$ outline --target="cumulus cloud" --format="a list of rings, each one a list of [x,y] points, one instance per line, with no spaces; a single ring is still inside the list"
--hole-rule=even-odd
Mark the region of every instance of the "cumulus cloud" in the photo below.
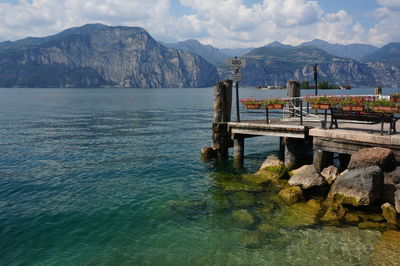
[[[399,31],[400,25],[400,0],[378,0],[378,3],[382,6],[367,14],[373,17],[379,19],[378,23],[377,23],[372,27],[368,30],[368,41],[377,45],[383,45],[389,42],[395,42],[400,40],[400,35]]]
[[[146,29],[157,39],[170,42],[194,38],[206,44],[211,44],[218,47],[252,47],[264,45],[272,41],[278,41],[292,44],[296,44],[316,38],[338,43],[365,42],[370,41],[377,45],[389,40],[399,39],[398,31],[400,20],[398,10],[400,0],[377,0],[382,7],[372,11],[370,15],[378,19],[379,23],[367,29],[344,10],[331,13],[325,12],[316,0],[261,0],[251,5],[246,4],[246,0],[114,0],[20,0],[14,4],[0,3],[0,40],[14,40],[29,36],[44,36],[57,33],[69,27],[80,26],[87,23],[103,23],[109,25],[119,25],[140,26]],[[171,1],[180,1],[181,5],[185,7],[185,14],[171,11]]]

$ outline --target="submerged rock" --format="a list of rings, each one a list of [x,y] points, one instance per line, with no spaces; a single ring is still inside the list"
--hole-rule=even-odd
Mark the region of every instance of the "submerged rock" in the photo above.
[[[387,231],[382,234],[381,240],[378,245],[374,249],[370,257],[371,261],[373,265],[399,265],[400,259],[400,231]]]
[[[293,176],[289,179],[289,185],[294,186],[298,186],[303,189],[307,189],[320,186],[326,184],[326,180],[318,173],[314,166],[315,165],[306,165],[297,170]]]
[[[383,217],[385,218],[387,222],[391,224],[395,224],[395,225],[399,223],[398,216],[397,218],[397,213],[393,205],[389,203],[385,203],[381,206]]]
[[[367,222],[362,222],[358,224],[358,227],[361,229],[383,229],[387,227],[388,226],[384,223],[380,223],[376,222],[366,221]]]
[[[290,228],[300,227],[305,226],[310,226],[316,224],[318,221],[318,217],[321,210],[321,206],[318,202],[314,200],[310,200],[309,202],[305,203],[296,203],[292,205],[285,210],[283,214],[276,222],[278,224],[283,227]]]
[[[260,170],[265,169],[267,167],[279,167],[281,168],[285,166],[284,162],[278,158],[278,157],[274,155],[269,155],[271,156],[268,156],[266,160],[265,160],[260,168]]]
[[[241,192],[236,192],[229,196],[228,198],[233,208],[234,207],[238,208],[243,207],[249,207],[253,205],[254,205],[255,201],[256,201],[255,196],[251,193],[243,191],[239,191]]]
[[[253,216],[245,209],[239,209],[241,210],[236,210],[232,211],[232,220],[238,224],[243,227],[251,227],[254,223],[255,221]]]
[[[393,153],[390,149],[377,147],[362,149],[352,155],[347,169],[356,169],[365,168],[373,166],[378,166],[384,171],[391,171],[397,166],[397,162]]]
[[[328,184],[332,184],[336,179],[339,175],[339,169],[332,165],[328,167],[327,167],[322,170],[321,175],[325,178],[328,183]]]
[[[269,182],[275,182],[280,179],[285,178],[286,178],[288,174],[288,169],[284,166],[266,166],[258,171],[255,175],[245,176],[243,177],[245,178],[249,181],[258,184]]]
[[[336,202],[335,201],[332,205],[328,206],[328,207],[325,213],[321,218],[320,220],[324,222],[331,223],[336,223],[340,221],[345,217],[346,213],[346,209],[340,203]]]
[[[353,206],[368,205],[379,197],[383,183],[383,175],[381,169],[377,166],[372,166],[365,169],[355,169],[350,171],[345,174],[339,176],[335,182],[332,189],[332,195],[336,198],[340,197],[343,203],[352,204]]]
[[[354,224],[358,224],[362,220],[359,215],[352,213],[346,213],[346,215],[344,217],[344,221],[347,223]]]
[[[291,186],[293,187],[288,187],[283,189],[279,192],[279,196],[286,202],[291,204],[297,202],[302,199],[303,196],[301,188],[297,186]]]

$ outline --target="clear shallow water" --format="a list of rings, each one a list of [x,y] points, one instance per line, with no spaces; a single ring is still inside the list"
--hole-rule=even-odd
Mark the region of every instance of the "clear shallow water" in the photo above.
[[[213,88],[202,89],[0,89],[0,264],[7,265],[29,264],[46,265],[97,264],[110,265],[124,264],[129,265],[206,265],[246,265],[363,264],[368,262],[368,255],[379,239],[380,232],[352,228],[314,227],[292,230],[280,228],[275,235],[265,237],[265,243],[257,248],[249,248],[248,243],[253,231],[232,225],[229,213],[213,207],[215,184],[213,174],[217,172],[254,172],[266,156],[277,151],[277,138],[254,138],[246,143],[246,160],[244,168],[237,169],[231,162],[220,164],[202,162],[199,158],[199,148],[210,144]],[[285,91],[261,91],[253,89],[242,89],[241,98],[254,97],[282,96]],[[199,207],[182,210],[171,208],[171,201],[183,201],[199,202]],[[372,91],[352,90],[345,93],[372,93]],[[383,91],[390,94],[396,90]]]

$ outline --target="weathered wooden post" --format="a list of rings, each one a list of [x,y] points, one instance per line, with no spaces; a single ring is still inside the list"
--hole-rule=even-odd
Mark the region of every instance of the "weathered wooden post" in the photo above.
[[[234,143],[234,159],[237,161],[242,161],[244,157],[244,146],[245,140],[243,136],[235,136]]]
[[[215,157],[224,158],[228,156],[228,148],[233,145],[228,131],[228,127],[227,123],[231,121],[232,95],[232,88],[233,80],[225,80],[219,82],[215,85],[214,96],[214,109],[212,131],[212,147],[203,147],[201,150],[202,157],[206,159],[215,158]]]
[[[292,80],[288,80],[286,86],[287,97],[291,98],[296,97],[300,97],[300,86],[299,82]],[[289,117],[294,117],[296,112],[295,108],[293,106],[297,107],[300,105],[297,99],[292,99],[291,104],[292,104],[289,108]]]

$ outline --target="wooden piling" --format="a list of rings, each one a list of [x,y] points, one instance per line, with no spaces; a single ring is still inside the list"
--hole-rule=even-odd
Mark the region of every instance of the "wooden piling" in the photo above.
[[[226,80],[219,82],[215,85],[214,102],[214,113],[213,117],[212,138],[212,147],[216,152],[217,157],[222,158],[228,157],[228,148],[232,145],[232,141],[229,134],[228,129],[228,123],[231,119],[232,95],[232,80]]]
[[[380,86],[376,86],[378,87],[375,87],[374,91],[376,95],[382,95],[382,87]]]
[[[244,146],[245,140],[243,136],[237,136],[234,140],[234,159],[237,160],[243,160],[244,156]]]
[[[311,155],[310,151],[312,150],[312,139],[308,138],[303,139],[284,137],[285,149],[284,158],[285,166],[291,169],[299,167],[310,162],[311,162]]]

